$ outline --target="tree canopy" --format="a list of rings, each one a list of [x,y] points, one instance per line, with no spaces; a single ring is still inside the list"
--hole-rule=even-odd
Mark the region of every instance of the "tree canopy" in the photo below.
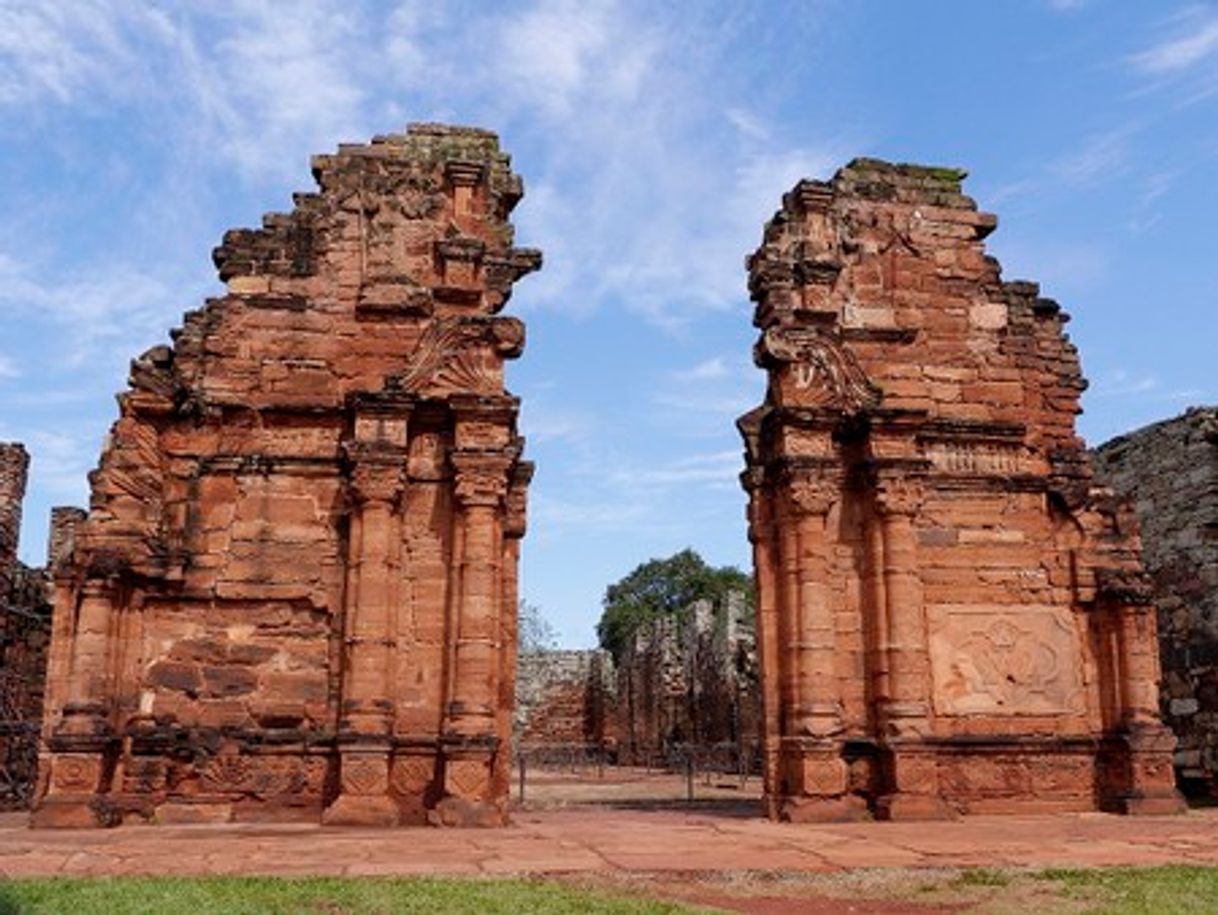
[[[640,565],[619,581],[607,587],[603,601],[603,611],[597,629],[600,645],[619,658],[639,627],[652,620],[667,616],[675,616],[698,600],[709,599],[717,603],[732,591],[743,592],[752,606],[752,578],[733,566],[711,567],[690,547],[664,559],[653,559]]]

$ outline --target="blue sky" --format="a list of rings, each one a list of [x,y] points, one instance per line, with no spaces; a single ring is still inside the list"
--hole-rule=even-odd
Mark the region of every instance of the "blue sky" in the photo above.
[[[50,505],[86,502],[86,482],[132,357],[156,342],[205,296],[219,291],[208,253],[227,227],[257,225],[263,212],[289,208],[291,191],[309,189],[308,155],[424,119],[473,124],[498,130],[527,186],[516,216],[518,242],[545,249],[545,269],[520,283],[510,308],[529,324],[529,347],[509,373],[537,469],[523,563],[523,592],[573,645],[591,644],[603,588],[644,560],[693,545],[711,562],[749,566],[734,417],[761,399],[763,375],[749,363],[753,331],[742,263],[785,189],[801,176],[825,177],[854,155],[967,167],[969,193],[1001,220],[989,243],[1009,278],[1034,278],[1075,317],[1070,327],[1091,382],[1080,427],[1092,443],[1217,397],[1213,363],[1218,316],[1218,4],[1087,0],[709,2],[684,4],[601,0],[529,0],[512,3],[316,0],[212,3],[115,0],[0,0],[0,440],[23,440],[34,456],[21,554],[40,563]]]

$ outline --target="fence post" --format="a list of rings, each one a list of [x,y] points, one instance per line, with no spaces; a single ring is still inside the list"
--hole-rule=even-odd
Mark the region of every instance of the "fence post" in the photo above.
[[[687,802],[692,804],[694,800],[694,765],[693,754],[687,749],[685,753],[686,783],[687,781]]]
[[[518,754],[519,782],[519,803],[523,804],[525,800],[526,790],[526,763],[525,754],[522,749]]]

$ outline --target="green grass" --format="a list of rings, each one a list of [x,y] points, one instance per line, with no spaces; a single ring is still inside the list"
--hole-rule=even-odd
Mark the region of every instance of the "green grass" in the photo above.
[[[1034,875],[1036,879],[1056,886],[1065,898],[1086,900],[1094,905],[1088,911],[1124,915],[1187,915],[1218,912],[1218,868],[1193,866],[1165,866],[1161,867],[1094,869],[1057,869],[1041,871]]]
[[[516,880],[416,878],[152,878],[96,878],[20,879],[0,883],[0,915],[47,913],[79,915],[172,915],[177,912],[192,915],[297,915],[352,915],[366,913],[495,913],[558,915],[654,915],[698,911],[689,907],[586,890],[538,880]]]

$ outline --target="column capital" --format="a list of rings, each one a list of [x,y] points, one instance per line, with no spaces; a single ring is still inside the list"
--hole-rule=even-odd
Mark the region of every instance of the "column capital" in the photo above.
[[[797,515],[826,515],[841,498],[841,480],[834,476],[823,474],[812,475],[800,474],[787,480],[785,487],[786,499],[789,508]]]
[[[393,504],[400,496],[402,489],[402,468],[398,463],[361,462],[352,469],[349,480],[349,491],[358,504],[377,503]]]
[[[876,506],[882,516],[913,516],[920,510],[925,498],[925,488],[921,478],[893,473],[880,473],[875,480],[875,488]]]
[[[474,452],[452,452],[451,459],[455,474],[454,492],[459,502],[466,507],[478,506],[499,507],[508,493],[508,472],[513,460],[512,456],[497,452],[490,453]]]

